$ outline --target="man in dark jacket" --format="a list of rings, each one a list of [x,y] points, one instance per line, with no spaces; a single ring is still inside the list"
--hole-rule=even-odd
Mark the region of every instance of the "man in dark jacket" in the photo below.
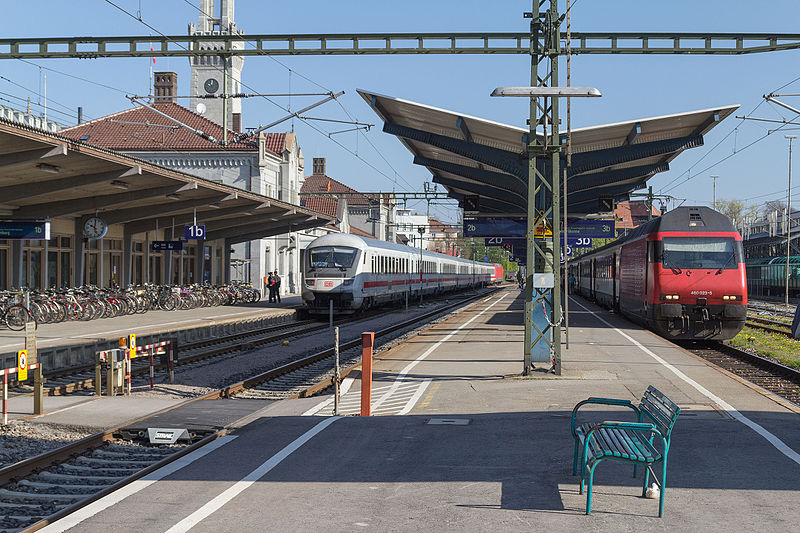
[[[274,272],[275,290],[275,296],[277,299],[277,303],[281,303],[280,291],[281,279],[277,271]]]
[[[269,275],[267,279],[267,284],[269,292],[269,302],[274,304],[275,300],[275,277],[272,272],[269,272]]]

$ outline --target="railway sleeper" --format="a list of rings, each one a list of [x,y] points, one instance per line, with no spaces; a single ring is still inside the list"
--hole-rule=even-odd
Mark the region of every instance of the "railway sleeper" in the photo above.
[[[69,503],[72,501],[85,498],[86,494],[51,494],[31,492],[23,492],[0,488],[0,498],[7,500],[21,501],[40,500],[38,501],[49,502],[64,501],[64,503]]]
[[[92,494],[103,489],[106,485],[87,485],[56,483],[50,483],[38,481],[34,481],[23,479],[16,483],[17,487],[28,487],[36,490],[41,494],[55,494],[51,491],[70,491],[69,494]]]

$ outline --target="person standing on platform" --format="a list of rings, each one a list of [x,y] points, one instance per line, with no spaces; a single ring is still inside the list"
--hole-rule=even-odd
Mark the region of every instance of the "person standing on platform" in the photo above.
[[[277,299],[277,303],[281,303],[280,291],[281,279],[277,271],[274,272],[275,288],[275,295]]]
[[[569,293],[571,294],[574,292],[576,279],[574,275],[575,274],[570,273],[569,278]]]
[[[267,279],[267,285],[269,292],[269,303],[275,303],[275,281],[274,277],[273,272],[269,272],[269,275]]]
[[[523,283],[523,277],[521,271],[522,270],[518,268],[517,270],[516,279],[520,289],[521,290],[524,288]]]

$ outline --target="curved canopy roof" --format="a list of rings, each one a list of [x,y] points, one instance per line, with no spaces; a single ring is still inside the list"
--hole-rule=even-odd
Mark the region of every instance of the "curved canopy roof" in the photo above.
[[[444,185],[451,197],[460,200],[467,195],[479,195],[481,216],[527,216],[527,129],[517,127],[359,89],[359,93],[384,122],[384,132],[396,135],[413,154],[415,163],[426,167],[433,174],[433,181]],[[627,200],[631,192],[644,187],[647,180],[655,174],[669,169],[669,162],[684,150],[703,145],[703,135],[740,107],[736,105],[572,130],[572,164],[568,171],[568,209],[571,216],[593,215],[598,209],[598,197],[612,197],[617,201]],[[540,170],[545,171],[547,163],[542,161]]]

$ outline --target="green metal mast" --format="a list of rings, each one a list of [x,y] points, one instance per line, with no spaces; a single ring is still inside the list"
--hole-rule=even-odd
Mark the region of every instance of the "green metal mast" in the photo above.
[[[552,361],[553,369],[557,374],[561,374],[561,307],[559,255],[560,243],[560,202],[559,171],[560,165],[559,104],[558,97],[546,98],[531,97],[528,141],[527,146],[529,164],[528,171],[527,261],[529,266],[526,278],[525,301],[525,342],[523,375],[529,373],[533,362]],[[557,0],[533,0],[533,10],[525,16],[531,18],[530,33],[531,87],[557,87],[559,82],[560,28]],[[537,165],[537,160],[546,163],[550,164]],[[537,134],[541,126],[542,136]]]

